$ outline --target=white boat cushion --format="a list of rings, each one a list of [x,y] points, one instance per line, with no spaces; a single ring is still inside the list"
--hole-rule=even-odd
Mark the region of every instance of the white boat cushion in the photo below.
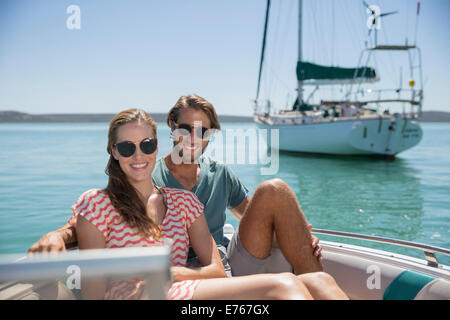
[[[413,300],[445,300],[449,299],[450,286],[450,282],[443,279],[435,279],[423,287],[416,296]]]

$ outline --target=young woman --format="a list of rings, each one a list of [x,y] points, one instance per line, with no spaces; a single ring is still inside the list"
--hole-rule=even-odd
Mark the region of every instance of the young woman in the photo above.
[[[109,129],[107,150],[110,156],[106,171],[109,177],[108,184],[105,189],[92,189],[82,194],[72,208],[74,214],[69,221],[69,225],[76,226],[79,249],[107,248],[156,245],[167,238],[172,240],[172,277],[173,283],[167,294],[170,299],[345,299],[346,295],[340,290],[332,278],[323,272],[306,274],[301,276],[286,273],[278,274],[265,274],[240,277],[227,278],[214,240],[209,231],[203,212],[203,205],[192,192],[184,190],[157,186],[152,182],[151,175],[156,162],[157,148],[156,123],[142,110],[132,109],[121,112],[112,119]],[[142,288],[144,284],[139,280],[110,281],[106,280],[92,280],[82,283],[83,299],[137,299],[142,297]],[[185,267],[189,245],[193,248],[202,266],[195,269],[189,269]]]

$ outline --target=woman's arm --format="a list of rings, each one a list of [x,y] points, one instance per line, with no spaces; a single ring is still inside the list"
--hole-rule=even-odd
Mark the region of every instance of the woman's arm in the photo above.
[[[106,242],[104,237],[102,233],[91,223],[87,219],[80,215],[79,215],[77,219],[76,231],[77,235],[79,248],[80,250],[89,249],[102,249],[106,247]],[[95,279],[82,280],[81,284],[81,288],[82,294],[83,299],[94,300],[103,299],[106,291],[107,280],[103,278]],[[81,270],[81,275],[83,275],[83,270]]]
[[[194,269],[183,267],[172,267],[172,277],[174,282],[185,280],[203,279],[212,278],[227,277],[217,248],[214,240],[210,233],[205,217],[202,214],[191,226],[188,230],[191,245],[199,259],[199,260],[203,267]]]

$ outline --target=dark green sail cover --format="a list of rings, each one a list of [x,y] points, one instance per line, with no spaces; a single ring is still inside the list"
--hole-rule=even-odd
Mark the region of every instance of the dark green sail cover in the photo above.
[[[350,80],[354,78],[358,78],[375,79],[376,75],[375,69],[369,67],[353,68],[347,68],[335,67],[323,66],[307,62],[298,62],[296,70],[297,76],[298,81],[313,80]]]

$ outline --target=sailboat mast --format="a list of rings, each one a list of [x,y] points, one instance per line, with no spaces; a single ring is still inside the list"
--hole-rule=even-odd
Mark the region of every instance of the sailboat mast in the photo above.
[[[255,101],[257,104],[258,98],[259,100],[260,87],[262,71],[264,61],[265,51],[267,33],[267,29],[268,25],[270,8],[270,0],[267,0],[266,14],[265,17],[264,29],[262,45],[260,62],[258,78],[257,89]]]
[[[302,0],[298,0],[298,12],[299,16],[298,23],[298,62],[300,63],[302,60]],[[303,98],[302,81],[298,80],[298,105],[299,109],[302,106],[303,102]]]

